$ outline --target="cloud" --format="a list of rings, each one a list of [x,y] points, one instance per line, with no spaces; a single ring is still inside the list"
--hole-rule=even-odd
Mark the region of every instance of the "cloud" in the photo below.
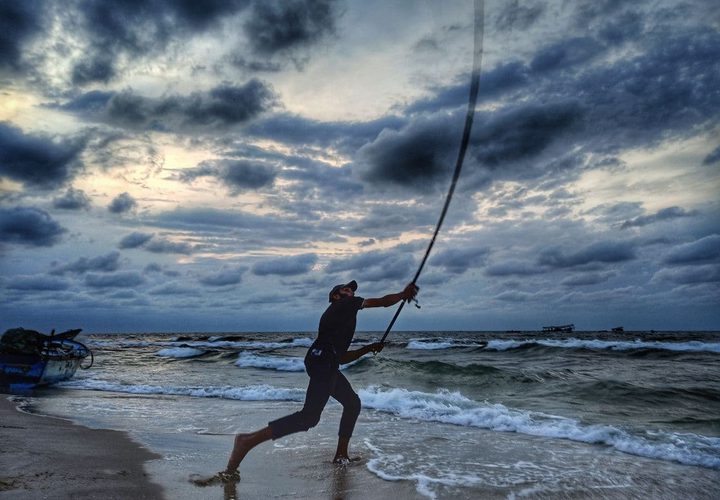
[[[634,248],[632,244],[628,242],[603,241],[589,245],[575,252],[565,252],[561,247],[550,248],[542,251],[537,260],[539,264],[553,268],[567,268],[581,266],[592,263],[616,263],[631,260],[636,257]]]
[[[488,265],[485,270],[485,274],[488,276],[510,276],[514,275],[519,276],[526,276],[544,273],[546,271],[537,265],[513,259]]]
[[[644,216],[640,216],[630,220],[626,220],[622,225],[620,229],[624,229],[632,227],[640,227],[657,222],[679,218],[694,216],[699,213],[696,211],[687,211],[681,207],[671,206],[660,210],[654,214]]]
[[[60,278],[43,275],[19,275],[8,279],[5,285],[8,289],[28,291],[59,291],[68,289],[70,286],[68,282]]]
[[[265,260],[254,265],[252,269],[253,274],[260,276],[274,275],[285,276],[293,276],[306,273],[312,270],[317,261],[317,255],[309,253],[296,256]]]
[[[386,280],[411,279],[412,268],[415,262],[413,257],[396,248],[395,251],[373,251],[354,255],[347,258],[331,260],[326,267],[326,272],[331,274],[350,271],[353,279],[360,281],[376,282]]]
[[[8,243],[21,244],[29,246],[51,246],[59,242],[61,235],[67,231],[47,213],[42,210],[32,207],[24,207],[4,208],[0,207],[0,243]]]
[[[76,114],[86,119],[135,130],[148,130],[164,132],[191,132],[199,130],[212,130],[223,129],[245,123],[277,105],[276,94],[268,84],[256,79],[252,79],[242,85],[221,84],[205,92],[196,91],[186,95],[172,95],[156,98],[146,97],[129,90],[118,92],[101,92],[93,91],[79,96],[63,104],[54,107]]]
[[[85,284],[92,288],[128,288],[135,287],[144,283],[145,279],[137,272],[133,271],[122,271],[110,274],[104,274],[88,273],[85,278]]]
[[[106,83],[117,75],[119,61],[126,59],[136,59],[144,55],[162,51],[171,41],[184,40],[217,26],[224,17],[242,11],[248,4],[249,0],[216,0],[204,1],[201,5],[195,2],[159,0],[139,2],[132,0],[116,0],[110,4],[101,0],[83,0],[78,3],[78,10],[69,14],[78,17],[87,45],[83,58],[75,63],[72,74],[74,84],[81,85],[96,82]]]
[[[144,245],[145,250],[155,253],[166,253],[191,254],[193,249],[192,246],[184,242],[175,242],[165,239],[153,239]]]
[[[73,273],[82,274],[91,271],[113,272],[119,268],[119,262],[120,254],[116,250],[107,254],[92,258],[82,257],[75,261],[67,264],[54,266],[49,273],[56,275],[62,275],[69,272]]]
[[[670,269],[662,269],[655,273],[652,279],[653,282],[669,281],[678,284],[686,284],[690,285],[695,284],[720,282],[720,266],[716,265],[703,265],[701,266],[685,267]]]
[[[136,200],[130,195],[126,192],[124,192],[114,198],[108,206],[108,210],[112,213],[118,214],[127,212],[134,208],[137,204]]]
[[[573,66],[582,63],[588,62],[603,51],[604,47],[591,37],[575,37],[562,40],[542,48],[535,55],[530,64],[530,69],[536,73],[541,73],[551,71],[558,69],[567,70]]]
[[[244,160],[225,160],[204,161],[194,168],[185,170],[181,173],[181,180],[190,181],[198,177],[207,176],[214,176],[230,189],[232,195],[236,195],[243,191],[250,189],[259,189],[263,187],[272,185],[278,173],[274,166],[258,162],[252,162]]]
[[[702,238],[693,242],[684,244],[674,248],[669,252],[663,260],[664,263],[672,265],[697,264],[707,263],[706,262],[720,259],[720,235],[714,234]]]
[[[335,2],[328,0],[263,0],[254,3],[250,18],[244,26],[251,47],[256,54],[263,56],[271,56],[281,53],[291,53],[314,43],[335,31]]]
[[[44,189],[50,189],[58,187],[72,179],[82,165],[78,157],[84,148],[84,141],[64,138],[53,138],[38,134],[25,134],[21,130],[6,123],[0,122],[0,176],[23,183],[24,185]]]
[[[23,66],[23,53],[24,45],[43,31],[43,21],[39,14],[42,10],[41,2],[37,0],[27,0],[25,1],[8,1],[0,2],[0,69],[20,70]]]
[[[497,18],[495,25],[500,31],[515,30],[526,30],[532,26],[540,17],[543,13],[545,9],[544,5],[537,3],[536,4],[525,2],[521,5],[518,0],[512,0],[505,3]]]
[[[216,287],[234,285],[239,284],[242,280],[242,276],[247,270],[247,268],[242,266],[223,266],[219,271],[203,275],[199,278],[199,282],[205,285]]]
[[[567,277],[561,281],[562,285],[571,287],[578,286],[586,286],[598,284],[608,281],[608,279],[614,275],[610,273],[583,273],[581,274]]]
[[[147,294],[154,295],[170,296],[175,295],[199,295],[197,288],[194,288],[174,281],[167,283],[149,289]]]
[[[431,264],[435,266],[442,267],[447,271],[456,274],[462,274],[470,268],[483,266],[490,250],[487,248],[480,248],[470,247],[468,248],[455,248],[444,250],[431,259]]]
[[[711,165],[720,162],[720,146],[719,146],[715,149],[705,157],[703,161],[703,165]]]
[[[70,187],[63,196],[53,198],[53,207],[58,209],[67,210],[75,210],[88,209],[91,204],[91,200],[85,193],[83,190]]]
[[[154,237],[154,233],[132,232],[121,239],[118,246],[121,249],[128,249],[140,247],[146,243]]]

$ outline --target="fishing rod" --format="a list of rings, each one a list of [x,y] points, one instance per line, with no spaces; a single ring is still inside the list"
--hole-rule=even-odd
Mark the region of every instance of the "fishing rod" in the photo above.
[[[424,267],[436,240],[449,208],[462,168],[468,145],[473,122],[479,87],[479,81],[482,59],[484,27],[484,0],[474,0],[474,39],[473,62],[468,105],[461,142],[452,179],[439,220],[420,265],[411,283],[415,285]],[[400,304],[388,326],[380,342],[384,344],[385,340],[395,323],[407,300],[403,300]]]

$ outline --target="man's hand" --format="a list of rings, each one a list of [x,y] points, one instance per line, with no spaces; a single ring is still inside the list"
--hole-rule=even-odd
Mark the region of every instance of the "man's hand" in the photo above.
[[[373,353],[373,354],[377,354],[378,352],[382,351],[384,347],[384,343],[380,342],[376,342],[376,343],[369,344],[367,347],[369,351]]]
[[[414,283],[409,283],[405,288],[401,294],[404,300],[409,301],[415,298],[416,294],[418,293],[419,289]]]

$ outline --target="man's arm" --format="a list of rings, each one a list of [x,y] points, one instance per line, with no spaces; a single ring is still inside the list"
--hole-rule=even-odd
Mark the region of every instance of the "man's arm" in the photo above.
[[[388,307],[394,305],[403,300],[410,300],[414,298],[419,288],[410,282],[401,293],[389,294],[379,298],[365,298],[363,304],[363,308],[384,307]]]
[[[379,352],[384,348],[384,344],[378,342],[376,343],[370,344],[362,347],[356,350],[347,352],[340,358],[339,363],[341,364],[345,364],[349,363],[358,359],[364,355],[371,352],[375,353]]]

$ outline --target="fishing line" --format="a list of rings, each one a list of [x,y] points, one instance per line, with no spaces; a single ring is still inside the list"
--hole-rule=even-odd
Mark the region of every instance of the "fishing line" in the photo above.
[[[461,142],[452,179],[439,220],[420,265],[411,283],[415,285],[424,267],[436,240],[449,208],[462,168],[468,145],[473,122],[479,87],[479,81],[482,59],[484,28],[484,0],[474,0],[474,39],[473,64],[468,105]],[[407,301],[403,299],[388,326],[380,342],[383,343],[391,330],[404,306]]]

